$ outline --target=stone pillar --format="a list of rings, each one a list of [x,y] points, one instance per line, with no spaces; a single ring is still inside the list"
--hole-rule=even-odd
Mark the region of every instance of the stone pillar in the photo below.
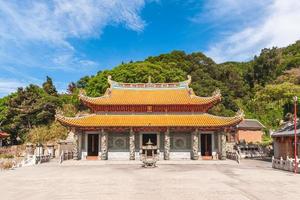
[[[73,160],[79,160],[79,148],[78,141],[79,143],[78,136],[78,132],[77,134],[74,130],[74,134],[73,149]]]
[[[102,130],[101,139],[101,160],[107,160],[108,158],[107,159],[108,149],[108,134]]]
[[[34,155],[34,147],[32,143],[27,143],[26,146],[26,154],[27,156],[31,156]]]
[[[170,133],[168,128],[164,135],[164,160],[169,160],[170,158]]]
[[[43,151],[43,145],[39,143],[39,144],[36,145],[35,154],[37,156],[42,156],[44,152]]]
[[[192,154],[191,158],[194,160],[198,160],[199,158],[198,152],[199,146],[199,132],[197,128],[193,133],[192,131]]]
[[[226,158],[226,133],[223,132],[221,135],[221,160],[225,160]]]
[[[131,127],[130,132],[129,138],[130,152],[130,160],[135,160],[135,134],[132,129]]]
[[[54,144],[52,143],[48,143],[47,145],[47,149],[49,154],[51,157],[52,158],[54,158],[55,157],[54,152]]]

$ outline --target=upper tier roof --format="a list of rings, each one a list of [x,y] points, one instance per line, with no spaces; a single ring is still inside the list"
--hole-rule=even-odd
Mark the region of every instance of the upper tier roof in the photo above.
[[[109,75],[108,80],[110,86],[102,97],[91,97],[85,96],[81,94],[80,99],[85,103],[96,105],[187,105],[191,104],[194,105],[198,105],[213,104],[221,100],[221,95],[219,90],[216,90],[211,97],[202,97],[196,96],[192,89],[189,86],[192,77],[188,76],[188,80],[182,82],[172,83],[151,83],[151,80],[147,83],[121,83],[114,81],[112,81]]]

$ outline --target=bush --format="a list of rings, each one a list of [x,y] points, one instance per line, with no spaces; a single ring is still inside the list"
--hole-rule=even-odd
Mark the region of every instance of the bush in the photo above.
[[[5,161],[1,163],[0,164],[0,169],[5,169],[3,170],[7,169],[11,169],[13,166],[13,161],[9,160]]]
[[[14,155],[10,154],[0,154],[0,158],[7,159],[15,158],[14,157]]]

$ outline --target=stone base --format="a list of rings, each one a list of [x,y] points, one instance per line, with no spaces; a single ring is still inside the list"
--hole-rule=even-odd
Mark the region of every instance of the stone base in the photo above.
[[[191,158],[191,153],[189,152],[170,152],[170,160],[190,160]]]
[[[108,152],[108,160],[129,160],[130,156],[130,153],[128,152]]]

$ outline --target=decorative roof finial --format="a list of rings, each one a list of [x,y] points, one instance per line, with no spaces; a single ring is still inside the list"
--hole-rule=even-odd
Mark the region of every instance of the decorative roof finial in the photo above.
[[[221,92],[219,88],[216,88],[214,92],[213,91],[213,96],[221,96]]]
[[[110,76],[109,74],[107,78],[108,79],[108,83],[110,86],[111,89],[113,83],[112,78],[111,74]]]
[[[148,83],[151,83],[151,76],[149,74],[148,79]]]
[[[79,96],[85,96],[86,95],[86,91],[85,90],[81,88],[80,90],[79,88]]]
[[[112,80],[112,76],[110,75],[108,75],[108,82],[109,84]]]
[[[241,109],[239,109],[236,114],[236,116],[241,118],[244,119],[245,115],[243,110]]]
[[[64,118],[64,114],[61,108],[57,108],[55,111],[55,121],[58,119]]]
[[[187,79],[187,84],[191,84],[192,80],[192,77],[189,75],[187,75],[188,81]]]

